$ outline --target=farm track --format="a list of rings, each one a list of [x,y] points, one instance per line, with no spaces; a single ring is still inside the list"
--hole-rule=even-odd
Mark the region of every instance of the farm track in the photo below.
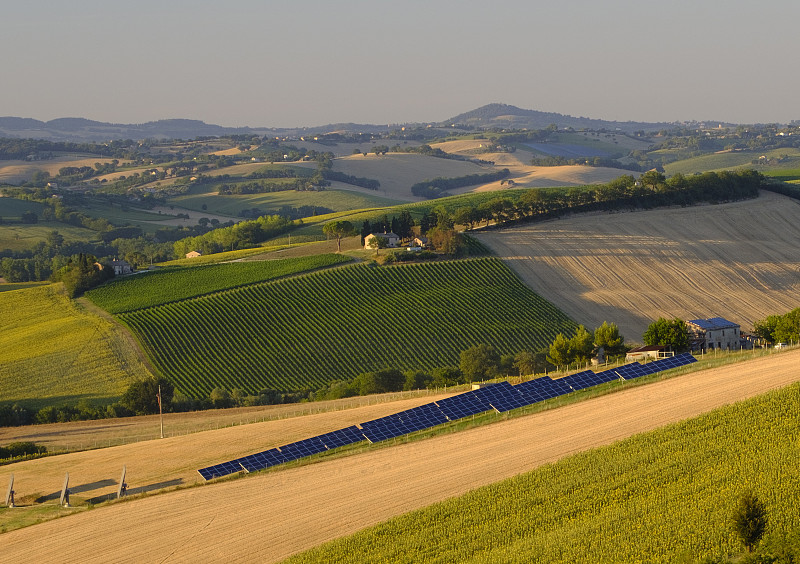
[[[728,204],[627,213],[586,215],[478,234],[478,238],[507,262],[532,289],[553,303],[573,319],[592,329],[604,321],[615,322],[629,341],[637,341],[651,322],[659,317],[689,319],[721,316],[751,329],[754,322],[773,314],[782,314],[799,306],[800,274],[800,205],[793,199],[763,191],[758,199]]]
[[[532,415],[425,440],[236,480],[116,504],[3,534],[4,556],[15,562],[67,561],[96,562],[194,562],[198,561],[273,562],[331,539],[348,534],[390,518],[530,470],[563,457],[694,416],[799,381],[800,349],[735,364],[680,376]],[[265,435],[265,427],[254,425],[193,435],[171,442],[164,441],[140,444],[137,472],[131,472],[135,454],[130,451],[127,460],[130,479],[148,469],[157,469],[166,452],[189,455],[202,449],[205,457],[211,459],[213,452],[233,454],[234,442],[247,436],[229,433],[249,433],[250,443]],[[96,456],[95,463],[111,467],[104,475],[115,477],[122,459],[113,460],[114,448],[75,456]],[[326,417],[310,416],[307,431],[324,432]],[[7,468],[18,473],[18,489],[23,487],[21,464]],[[61,460],[54,477],[64,470],[66,457],[56,457]]]

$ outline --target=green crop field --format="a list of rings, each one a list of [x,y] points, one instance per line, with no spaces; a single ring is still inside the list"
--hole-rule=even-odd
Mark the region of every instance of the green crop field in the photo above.
[[[134,345],[125,331],[110,321],[84,311],[64,295],[60,283],[0,293],[0,402],[9,404],[17,402],[32,407],[61,404],[74,404],[81,400],[109,403],[119,398],[133,379],[148,376],[149,372],[139,360]]]
[[[253,394],[265,388],[296,390],[356,376],[362,372],[390,367],[405,369],[428,369],[458,363],[460,351],[481,343],[493,345],[503,354],[539,349],[550,343],[558,332],[573,333],[577,325],[554,306],[528,289],[500,260],[485,257],[481,259],[381,267],[358,264],[231,290],[213,295],[118,315],[137,335],[158,369],[186,395],[205,398],[214,387],[237,388]]]
[[[285,206],[297,208],[304,206],[314,206],[338,212],[377,206],[389,206],[398,202],[381,196],[377,191],[373,194],[342,190],[304,191],[289,190],[280,192],[219,196],[215,188],[206,192],[175,197],[170,201],[190,210],[201,211],[204,204],[207,212],[236,217],[242,210],[256,208],[266,211],[276,211]]]
[[[120,313],[169,303],[240,286],[261,282],[302,272],[330,266],[350,261],[350,257],[332,254],[307,257],[265,261],[227,263],[187,268],[171,267],[125,277],[120,277],[105,285],[87,292],[86,296],[98,306],[112,313]]]
[[[420,562],[593,563],[643,562],[653,563],[698,562],[706,558],[718,559],[743,550],[731,527],[731,517],[742,493],[750,489],[764,502],[768,515],[767,537],[777,538],[800,531],[798,457],[800,450],[798,384],[652,432],[639,435],[612,445],[579,454],[531,472],[403,516],[288,559],[286,563],[327,562]]]
[[[800,182],[800,168],[794,168],[792,169],[788,169],[765,171],[764,172],[765,175],[785,182],[796,183]]]

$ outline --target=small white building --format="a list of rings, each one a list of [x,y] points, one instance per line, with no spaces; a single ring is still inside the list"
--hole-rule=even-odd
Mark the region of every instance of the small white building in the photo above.
[[[114,260],[110,262],[116,276],[132,274],[133,270],[131,264],[124,260]]]
[[[739,325],[720,317],[714,317],[716,318],[691,320],[686,322],[690,335],[690,340],[704,351],[719,349],[724,350],[737,350],[741,349],[741,330]]]
[[[387,243],[387,247],[392,248],[398,247],[400,241],[400,237],[392,232],[387,233],[372,233],[368,235],[364,238],[364,243],[365,249],[370,249],[370,242],[375,238],[381,238],[386,239]]]
[[[202,252],[194,250],[187,253],[186,252],[185,258],[194,258],[202,256]]]
[[[666,347],[659,345],[652,345],[650,346],[644,346],[632,349],[626,354],[626,361],[640,361],[655,360],[662,358],[666,355]]]

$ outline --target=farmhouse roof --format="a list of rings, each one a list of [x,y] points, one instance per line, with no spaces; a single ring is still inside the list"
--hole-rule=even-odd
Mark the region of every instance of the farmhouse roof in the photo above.
[[[385,233],[371,233],[370,235],[377,237],[390,238],[398,238],[400,237],[396,234],[392,232],[387,232],[389,233],[383,232]]]
[[[665,346],[661,345],[653,345],[649,346],[644,346],[632,349],[627,354],[642,352],[660,351],[665,350]]]
[[[736,328],[740,326],[721,317],[715,317],[708,319],[703,319],[689,320],[688,323],[692,324],[704,330],[716,330],[730,328]]]

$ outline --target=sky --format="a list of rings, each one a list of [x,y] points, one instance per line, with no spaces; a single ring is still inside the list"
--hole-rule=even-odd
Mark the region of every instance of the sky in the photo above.
[[[114,123],[138,123],[171,118],[195,119],[224,126],[296,127],[348,122],[382,124],[437,122],[497,101],[523,108],[607,120],[661,122],[701,120],[740,123],[784,123],[800,119],[800,3],[795,0],[658,0],[480,0],[306,0],[302,1],[242,0],[232,3],[202,0],[2,0],[0,7],[0,116],[30,117],[44,121],[61,117],[79,117]]]

